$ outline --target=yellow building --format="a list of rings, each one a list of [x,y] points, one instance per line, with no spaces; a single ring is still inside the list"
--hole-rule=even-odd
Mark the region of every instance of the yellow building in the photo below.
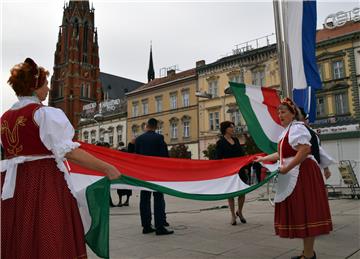
[[[127,94],[128,111],[127,128],[127,137],[128,141],[144,132],[144,128],[149,118],[154,118],[159,121],[159,125],[157,132],[164,135],[165,140],[169,147],[178,144],[185,144],[187,145],[193,159],[198,159],[198,106],[197,99],[195,95],[197,79],[195,69],[190,69],[176,74],[175,70],[169,70],[166,77],[161,78],[157,78],[142,86],[136,90]]]
[[[360,46],[356,45],[360,37],[360,21],[354,22],[350,21],[340,27],[331,27],[331,29],[325,28],[317,32],[317,58],[318,66],[323,85],[321,90],[317,92],[317,120],[315,124],[316,127],[346,124],[360,120],[359,97],[359,85],[357,74],[356,60],[359,55]]]
[[[276,53],[276,45],[272,44],[260,48],[247,50],[231,56],[220,59],[213,63],[207,65],[203,62],[197,64],[198,82],[198,90],[197,95],[199,99],[199,137],[200,157],[204,159],[203,151],[207,149],[208,145],[216,142],[220,133],[219,128],[220,123],[225,120],[230,120],[234,122],[241,142],[245,142],[242,133],[247,133],[247,128],[239,110],[233,95],[228,95],[224,93],[225,89],[229,87],[228,81],[239,82],[243,82],[247,84],[266,86],[275,88],[279,87],[279,71]]]

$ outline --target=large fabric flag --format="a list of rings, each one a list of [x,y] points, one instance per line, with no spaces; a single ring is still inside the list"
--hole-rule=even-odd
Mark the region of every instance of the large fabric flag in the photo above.
[[[289,51],[292,75],[293,91],[293,99],[298,106],[304,108],[305,112],[309,115],[309,121],[312,122],[316,120],[316,90],[321,88],[322,84],[316,61],[316,22],[317,18],[316,5],[316,1],[305,1],[283,1],[284,9],[284,17],[285,39]]]
[[[178,159],[144,156],[122,152],[84,143],[80,147],[98,158],[107,162],[118,168],[124,174],[120,179],[110,182],[103,173],[89,170],[74,164],[69,164],[71,183],[71,187],[76,196],[84,228],[87,245],[100,257],[109,258],[109,192],[110,184],[129,185],[158,191],[182,198],[201,200],[220,200],[241,195],[258,188],[277,173],[272,173],[263,181],[256,185],[249,186],[242,182],[238,175],[239,169],[251,162],[255,155],[223,160],[198,160]]]
[[[282,127],[277,113],[277,109],[280,103],[280,100],[277,94],[276,90],[264,87],[255,86],[239,83],[229,82],[231,90],[235,97],[240,110],[248,127],[248,129],[251,135],[259,149],[268,154],[276,152],[278,139],[284,128]]]

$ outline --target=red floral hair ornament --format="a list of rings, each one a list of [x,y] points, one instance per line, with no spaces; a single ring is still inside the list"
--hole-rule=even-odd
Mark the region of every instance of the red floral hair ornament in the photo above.
[[[296,115],[297,114],[297,110],[295,105],[293,101],[289,98],[287,97],[281,100],[281,105],[285,105],[289,110],[292,113]]]

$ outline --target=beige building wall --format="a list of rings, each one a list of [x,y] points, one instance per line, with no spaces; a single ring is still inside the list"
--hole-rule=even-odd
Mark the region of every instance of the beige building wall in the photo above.
[[[127,135],[128,141],[144,132],[144,127],[148,119],[153,118],[157,119],[159,122],[158,132],[163,135],[166,142],[170,148],[174,145],[182,143],[187,145],[193,159],[198,159],[198,122],[198,106],[197,99],[195,95],[197,83],[194,69],[190,76],[185,77],[181,77],[181,73],[186,73],[186,71],[160,79],[154,79],[159,81],[159,84],[152,85],[141,87],[141,89],[127,94],[128,106]],[[161,111],[159,111],[157,101],[161,97]],[[138,114],[134,114],[134,105],[138,104]],[[176,96],[176,109],[172,105],[174,96]],[[143,103],[148,103],[148,111],[144,110]]]
[[[275,48],[270,48],[267,53],[263,53],[261,57],[255,55],[246,59],[240,59],[236,62],[232,61],[225,61],[217,65],[207,69],[203,67],[198,73],[198,88],[200,93],[205,93],[209,94],[214,92],[213,87],[215,83],[217,93],[210,98],[199,97],[199,136],[200,158],[204,160],[203,151],[207,149],[208,145],[216,143],[220,134],[219,125],[222,121],[229,120],[235,122],[240,142],[244,143],[244,139],[243,134],[247,132],[246,124],[236,104],[236,101],[233,95],[224,94],[225,89],[229,87],[228,81],[243,82],[250,85],[261,85],[275,88],[279,87],[279,79],[278,64],[275,52]],[[256,80],[260,78],[262,80]]]

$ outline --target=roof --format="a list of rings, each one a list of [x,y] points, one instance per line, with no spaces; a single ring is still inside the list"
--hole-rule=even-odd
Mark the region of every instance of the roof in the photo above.
[[[188,70],[173,74],[171,74],[165,77],[160,78],[156,78],[148,83],[143,85],[130,93],[128,95],[136,93],[149,89],[155,88],[171,82],[179,80],[188,78],[189,77],[196,76],[196,69],[194,68]]]
[[[103,73],[105,72],[100,72],[100,79],[102,87],[102,89],[104,93],[108,92],[109,94],[109,98],[112,99],[120,99],[125,98],[125,94],[134,90],[144,84],[143,82],[140,82],[122,77],[116,76],[111,74]]]
[[[336,27],[333,29],[329,29],[325,28],[317,31],[316,38],[317,43],[328,40],[336,38],[342,36],[351,34],[360,31],[360,21],[356,21],[358,22],[348,22],[342,26],[340,27]]]

